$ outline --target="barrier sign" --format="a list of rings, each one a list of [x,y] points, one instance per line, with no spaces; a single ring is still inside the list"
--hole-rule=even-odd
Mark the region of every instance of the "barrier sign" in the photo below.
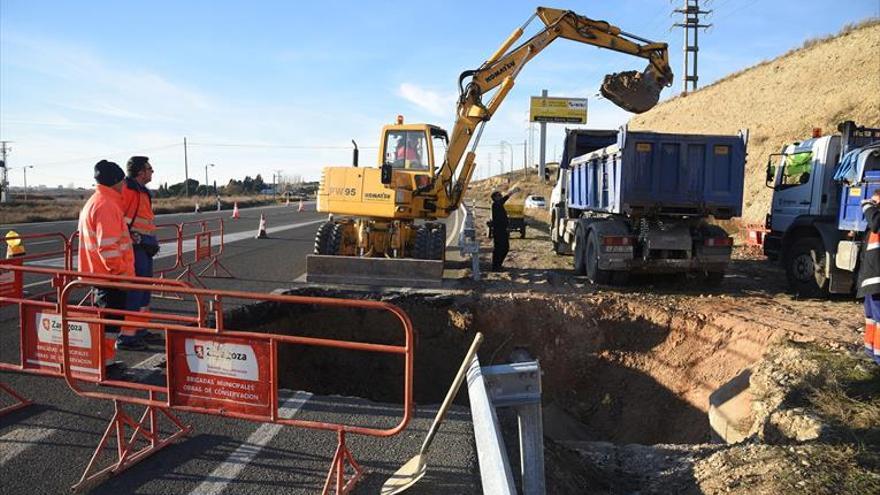
[[[211,232],[206,232],[202,233],[198,233],[195,238],[196,242],[196,256],[195,261],[198,261],[209,258],[211,255]]]
[[[587,98],[573,98],[532,96],[530,102],[530,122],[537,122],[584,124],[587,122]]]
[[[27,369],[39,369],[60,371],[62,339],[61,330],[61,317],[58,313],[37,307],[22,305],[21,318],[23,329],[22,351],[24,355],[23,366]],[[99,371],[98,345],[103,344],[103,324],[76,322],[71,319],[76,318],[76,313],[70,313],[68,324],[69,330],[69,352],[73,374],[79,378],[95,381],[98,377]]]
[[[229,410],[242,413],[270,417],[270,398],[272,385],[269,373],[270,345],[268,341],[256,341],[226,337],[207,337],[203,334],[180,332],[168,333],[170,351],[168,365],[173,381],[170,399],[172,405],[199,407]]]

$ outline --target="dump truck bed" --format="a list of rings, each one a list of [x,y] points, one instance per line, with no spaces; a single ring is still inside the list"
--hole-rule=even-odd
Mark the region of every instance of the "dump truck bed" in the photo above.
[[[621,130],[616,144],[573,158],[570,167],[567,202],[570,208],[614,214],[707,215],[727,219],[741,214],[742,193],[745,163],[745,141],[739,136],[652,133]]]

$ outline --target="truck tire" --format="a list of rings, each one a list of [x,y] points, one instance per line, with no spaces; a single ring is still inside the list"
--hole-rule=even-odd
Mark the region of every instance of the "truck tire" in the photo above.
[[[598,264],[599,242],[598,237],[593,230],[590,235],[586,247],[586,254],[585,258],[586,270],[586,274],[591,283],[607,285],[611,282],[611,277],[613,272],[600,269]]]
[[[795,295],[810,298],[825,298],[828,294],[828,278],[825,274],[825,268],[828,261],[828,256],[820,237],[804,237],[795,241],[789,249],[785,261],[785,269],[789,287]]]
[[[586,274],[586,247],[584,246],[583,237],[576,234],[573,246],[573,268],[575,276],[582,276]]]

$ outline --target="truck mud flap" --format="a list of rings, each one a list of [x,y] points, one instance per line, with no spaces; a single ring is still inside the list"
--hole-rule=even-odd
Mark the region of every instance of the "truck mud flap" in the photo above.
[[[306,282],[311,283],[380,286],[407,287],[441,287],[444,263],[440,260],[365,258],[346,256],[307,255]]]

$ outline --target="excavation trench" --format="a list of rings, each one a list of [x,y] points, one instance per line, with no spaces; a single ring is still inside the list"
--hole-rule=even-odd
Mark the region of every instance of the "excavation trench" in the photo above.
[[[413,295],[387,296],[383,299],[404,308],[412,320],[415,331],[414,399],[417,405],[440,403],[476,330],[484,333],[486,339],[479,353],[482,365],[505,363],[513,350],[523,347],[541,362],[547,435],[560,434],[571,440],[606,441],[620,444],[701,443],[709,440],[708,395],[761,356],[773,330],[748,330],[720,326],[708,318],[685,309],[629,300],[623,295],[590,295],[576,296],[519,294],[469,295]],[[403,360],[398,356],[300,346],[286,345],[279,347],[279,386],[329,395],[357,396],[384,403],[402,403],[403,383]],[[266,303],[239,309],[226,319],[229,327],[298,335],[392,344],[402,344],[400,323],[391,314],[359,309],[336,309]],[[309,291],[300,294],[363,298],[364,294]],[[462,392],[457,400],[464,405],[468,397]]]

